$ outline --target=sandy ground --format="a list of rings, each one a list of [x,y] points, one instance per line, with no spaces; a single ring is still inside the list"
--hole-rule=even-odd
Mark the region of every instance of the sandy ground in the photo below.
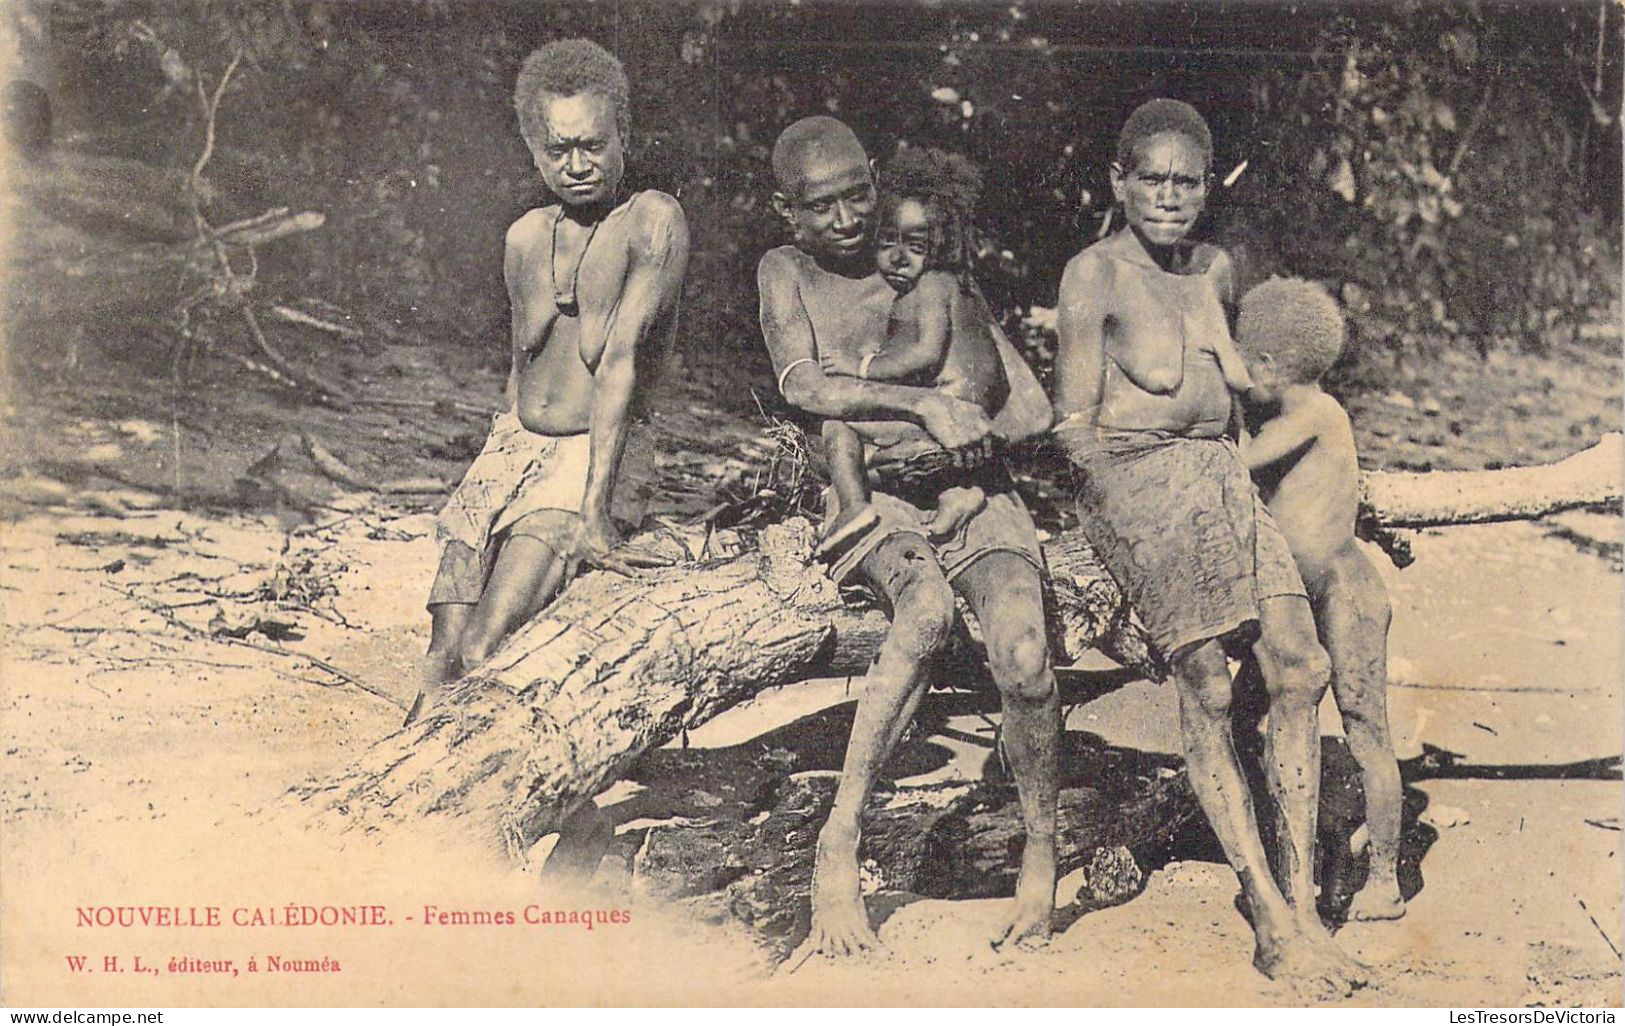
[[[449,852],[335,852],[253,814],[295,782],[331,769],[394,727],[410,691],[409,661],[426,639],[417,593],[434,560],[425,514],[386,515],[357,503],[289,535],[275,518],[153,510],[116,516],[64,509],[19,511],[4,532],[3,591],[6,636],[0,777],[1,996],[7,1004],[508,1003],[667,1001],[1150,1004],[1294,1004],[1314,998],[1255,974],[1229,868],[1196,860],[1155,868],[1143,893],[1125,905],[1075,918],[1042,953],[996,954],[985,945],[1004,902],[872,899],[890,954],[854,964],[811,963],[792,976],[770,976],[757,950],[735,928],[700,923],[626,894],[599,894],[583,902],[632,910],[633,925],[600,928],[428,926],[423,909],[521,909],[537,901],[533,877],[470,863]],[[1416,538],[1416,566],[1387,573],[1396,608],[1391,715],[1407,767],[1407,804],[1421,816],[1406,837],[1411,911],[1400,924],[1347,926],[1339,937],[1375,974],[1353,1005],[1612,1005],[1620,1003],[1620,576],[1608,560],[1553,535],[1554,525],[1516,524],[1432,531]],[[380,903],[390,910],[386,928],[103,928],[76,926],[76,909],[97,904],[252,907]],[[1153,752],[1176,750],[1171,691],[1136,683],[1072,712],[1068,726]],[[811,682],[726,715],[690,737],[695,746],[733,743],[799,709],[844,699],[844,685]],[[339,960],[338,973],[246,973],[247,956]],[[1618,520],[1571,513],[1559,525],[1583,535],[1618,541]],[[167,971],[175,957],[233,960],[238,976]],[[238,644],[219,638],[220,625],[260,624]],[[90,955],[93,972],[72,972],[67,955]],[[265,597],[302,587],[300,604]],[[975,773],[976,759],[963,758],[947,772]]]
[[[278,327],[278,344],[297,365],[321,369],[356,389],[353,409],[310,402],[216,354],[173,365],[161,315],[88,317],[79,284],[47,279],[37,322],[9,324],[0,356],[0,752],[0,1000],[9,1005],[781,1002],[857,1003],[1294,1004],[1307,998],[1255,974],[1229,868],[1199,859],[1153,868],[1144,892],[1123,906],[1074,917],[1044,953],[996,955],[983,943],[1004,903],[871,899],[891,956],[770,977],[757,947],[739,931],[610,891],[557,905],[629,909],[633,923],[592,929],[524,924],[522,910],[539,902],[533,875],[482,864],[450,840],[437,850],[339,851],[260,811],[295,783],[330,772],[398,725],[427,629],[420,605],[435,560],[426,511],[440,496],[388,509],[354,502],[297,457],[303,432],[368,476],[457,478],[480,445],[501,388],[502,352],[369,334],[359,343]],[[1585,543],[1553,536],[1554,524],[1449,529],[1417,538],[1417,565],[1388,575],[1396,606],[1391,711],[1407,766],[1409,916],[1399,925],[1348,927],[1342,941],[1376,970],[1355,1004],[1620,1003],[1620,526],[1618,518],[1569,515],[1558,522]],[[1620,427],[1618,316],[1602,332],[1542,355],[1498,347],[1487,360],[1448,352],[1413,363],[1349,401],[1367,468],[1465,469],[1555,460]],[[656,400],[656,428],[673,442],[657,459],[671,510],[696,513],[769,450],[756,397],[773,391],[746,296],[737,339],[688,339]],[[1157,753],[1176,750],[1171,692],[1138,683],[1074,711],[1067,726]],[[693,745],[738,743],[798,712],[850,699],[845,681],[786,688],[692,733]],[[15,259],[44,268],[50,255],[119,247],[22,203]],[[389,926],[233,926],[236,909],[383,904]],[[221,910],[221,927],[80,927],[78,909],[141,905]],[[86,156],[65,191],[93,214],[110,188],[105,159]],[[952,755],[933,779],[978,773],[986,752],[936,736]],[[518,911],[515,926],[440,926],[434,912]],[[266,958],[339,962],[341,971],[269,971]],[[236,973],[187,971],[186,959],[231,960]]]

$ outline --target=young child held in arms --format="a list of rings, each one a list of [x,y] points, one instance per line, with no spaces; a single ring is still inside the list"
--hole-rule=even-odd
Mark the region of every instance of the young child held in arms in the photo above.
[[[1254,386],[1246,398],[1249,435],[1242,439],[1242,455],[1292,553],[1307,590],[1319,636],[1332,664],[1331,686],[1343,721],[1349,749],[1359,765],[1365,796],[1370,866],[1368,882],[1349,907],[1350,920],[1399,919],[1405,910],[1396,875],[1402,804],[1400,773],[1390,738],[1385,700],[1387,636],[1392,613],[1386,589],[1373,564],[1354,542],[1360,478],[1350,419],[1337,400],[1322,390],[1319,380],[1342,353],[1345,324],[1334,299],[1319,286],[1303,280],[1275,278],[1250,289],[1241,301],[1236,336]]]
[[[930,148],[902,150],[881,175],[876,242],[876,270],[896,292],[885,342],[864,352],[826,354],[825,371],[896,383],[928,385],[952,397],[977,404],[991,416],[1003,406],[1010,390],[993,333],[999,330],[970,273],[971,243],[970,219],[981,185],[980,174],[965,157]],[[818,552],[829,557],[850,546],[879,521],[870,503],[864,448],[866,441],[888,442],[917,428],[908,424],[827,420],[822,430],[838,511]],[[924,528],[931,537],[951,536],[986,504],[985,492],[973,483],[945,488],[940,494],[936,511]]]

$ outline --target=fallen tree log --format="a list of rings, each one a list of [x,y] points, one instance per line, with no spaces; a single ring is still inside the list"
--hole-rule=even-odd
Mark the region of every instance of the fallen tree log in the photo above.
[[[638,756],[759,690],[812,677],[860,673],[886,630],[879,612],[849,609],[830,582],[808,564],[814,529],[799,517],[763,530],[756,550],[717,559],[702,551],[698,562],[632,579],[599,572],[585,576],[458,685],[444,703],[411,727],[392,734],[329,780],[291,790],[285,804],[323,829],[378,839],[400,830],[446,831],[482,840],[495,851],[517,859],[567,813],[624,773]],[[1081,536],[1066,533],[1045,546],[1053,583],[1050,621],[1061,663],[1092,647],[1152,673],[1144,639],[1113,583]],[[1399,484],[1406,475],[1389,475],[1371,497],[1404,496],[1401,521],[1454,505],[1462,522],[1477,522],[1453,485],[1442,498],[1430,499],[1425,484]],[[1554,476],[1515,472],[1504,481],[1545,494],[1562,509],[1573,505],[1571,490],[1554,486]],[[1617,457],[1611,483],[1587,493],[1588,501],[1618,501]],[[1534,511],[1536,503],[1499,496],[1496,508]]]
[[[582,577],[419,722],[386,738],[334,779],[293,790],[290,800],[328,828],[371,836],[398,829],[445,829],[485,840],[515,858],[554,827],[561,816],[620,776],[638,755],[764,688],[815,677],[862,673],[887,629],[879,611],[850,608],[830,581],[809,564],[815,529],[801,518],[765,528],[754,551],[628,578],[601,572]],[[1050,553],[1058,597],[1055,619],[1068,652],[1098,646],[1132,660],[1147,650],[1114,585],[1082,541],[1070,538]]]
[[[1563,510],[1621,502],[1621,469],[1625,459],[1625,446],[1619,433],[1609,433],[1596,444],[1557,463],[1527,467],[1477,471],[1440,471],[1424,473],[1374,472],[1365,475],[1362,516],[1390,528],[1418,528],[1536,518]]]
[[[659,750],[640,762],[631,779],[646,789],[610,810],[620,823],[617,851],[632,890],[744,922],[784,953],[807,933],[809,887],[816,841],[838,781],[838,758],[849,716],[827,715],[799,726],[801,736],[837,758],[818,758],[779,732],[759,743],[718,750]],[[1061,874],[1085,868],[1084,902],[1092,907],[1121,903],[1140,891],[1145,867],[1154,866],[1200,818],[1198,805],[1175,759],[1111,747],[1083,734],[1068,734],[1061,762],[1063,773],[1057,811],[1057,852]],[[1012,788],[1003,781],[880,787],[865,818],[863,864],[866,887],[872,891],[940,898],[999,898],[1013,893],[1023,834]],[[892,764],[918,763],[928,741],[905,743]],[[825,768],[798,771],[811,761]]]

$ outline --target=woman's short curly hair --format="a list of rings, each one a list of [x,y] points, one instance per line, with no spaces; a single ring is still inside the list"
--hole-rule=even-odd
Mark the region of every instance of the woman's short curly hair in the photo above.
[[[1133,166],[1136,148],[1147,139],[1165,132],[1175,132],[1188,138],[1201,150],[1204,165],[1212,163],[1213,143],[1211,132],[1205,120],[1195,108],[1181,101],[1164,98],[1149,100],[1135,109],[1124,123],[1119,136],[1117,158],[1119,166],[1126,170]]]
[[[1317,382],[1339,358],[1345,345],[1345,322],[1337,302],[1322,285],[1299,278],[1274,277],[1250,289],[1241,299],[1236,331],[1236,343],[1250,359],[1269,354],[1284,379],[1291,382]]]
[[[623,67],[619,60],[601,46],[589,40],[576,38],[553,41],[535,50],[522,63],[515,86],[514,100],[523,138],[534,151],[545,142],[546,132],[541,95],[573,96],[585,92],[597,92],[609,98],[614,106],[617,128],[624,144],[629,130],[629,84]]]
[[[962,274],[968,273],[974,251],[972,215],[983,184],[981,172],[967,157],[931,147],[901,149],[887,164],[879,175],[880,224],[894,216],[898,203],[905,199],[916,199],[925,207],[931,230],[930,252],[925,263],[928,270],[945,270]]]

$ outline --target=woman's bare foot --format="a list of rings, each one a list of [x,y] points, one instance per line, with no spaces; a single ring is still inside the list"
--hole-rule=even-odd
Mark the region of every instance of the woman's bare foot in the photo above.
[[[425,712],[436,704],[443,697],[448,684],[456,678],[456,654],[431,651],[422,657],[418,665],[420,685],[419,690],[402,723],[403,728],[411,725]]]
[[[856,840],[830,834],[827,828],[820,836],[816,854],[811,899],[811,929],[805,942],[786,959],[780,971],[790,972],[815,955],[837,958],[855,956],[864,952],[882,950],[884,946],[869,924],[860,889]]]
[[[1365,986],[1367,975],[1366,968],[1350,956],[1338,945],[1321,919],[1317,910],[1312,904],[1305,908],[1294,908],[1295,920],[1305,938],[1324,953],[1340,970],[1354,987]]]
[[[1253,961],[1256,968],[1268,978],[1306,988],[1314,995],[1330,997],[1347,996],[1365,983],[1364,974],[1348,968],[1354,964],[1329,942],[1322,944],[1300,932],[1283,939],[1273,940],[1259,935]]]
[[[600,863],[614,842],[614,823],[590,799],[560,823],[559,838],[543,865],[539,878],[543,886],[553,889],[569,889],[583,887],[590,883]]]
[[[417,720],[429,699],[428,691],[424,688],[420,688],[409,707],[401,725],[403,729],[410,726]]]
[[[1333,962],[1343,976],[1354,989],[1364,988],[1369,981],[1369,970],[1364,965],[1348,954],[1328,934],[1324,940],[1316,939],[1316,944]]]
[[[1373,878],[1354,897],[1348,910],[1347,917],[1350,921],[1388,921],[1400,919],[1405,915],[1406,906],[1395,879],[1381,880]]]
[[[1023,852],[1022,864],[1017,885],[1012,917],[1000,930],[992,941],[993,949],[998,950],[1010,945],[1029,950],[1043,946],[1050,938],[1056,876],[1056,859],[1053,839],[1047,845],[1029,838]]]
[[[940,495],[936,511],[926,524],[926,531],[930,537],[941,538],[953,535],[986,505],[985,492],[979,486],[956,486],[946,490]]]

